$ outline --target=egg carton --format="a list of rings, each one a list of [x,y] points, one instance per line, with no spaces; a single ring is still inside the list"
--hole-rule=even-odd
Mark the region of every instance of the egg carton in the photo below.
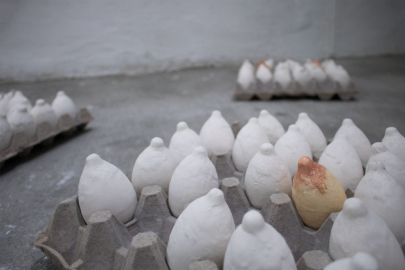
[[[37,236],[34,242],[35,246],[41,249],[58,269],[111,269],[115,270],[140,269],[169,269],[166,260],[166,249],[171,231],[177,219],[171,215],[166,194],[160,186],[148,186],[143,189],[133,219],[124,225],[108,211],[101,211],[93,213],[87,225],[82,216],[77,196],[67,199],[59,204],[46,229]],[[328,253],[330,232],[336,214],[332,214],[325,222],[317,232],[304,226],[289,196],[283,193],[273,194],[261,210],[264,219],[282,234],[293,253],[295,259],[299,265],[307,265],[308,261],[318,266],[325,261],[323,257],[311,256],[302,262],[305,252],[316,250]],[[231,211],[236,227],[240,224],[245,213],[253,209],[238,178],[243,179],[235,170],[229,155],[215,156],[212,159],[220,175],[230,176],[221,180],[220,188]],[[214,263],[205,261],[190,264],[190,269],[218,269]],[[306,267],[298,269],[315,269]]]
[[[70,136],[74,131],[79,130],[83,130],[87,124],[93,120],[93,117],[87,108],[83,108],[78,111],[77,116],[73,119],[70,115],[66,114],[61,116],[56,129],[52,128],[52,126],[47,123],[43,123],[36,126],[36,134],[33,138],[24,133],[13,134],[9,145],[4,151],[0,152],[0,168],[3,166],[5,161],[9,159],[18,155],[23,157],[29,155],[33,147],[40,144],[47,145],[51,144],[57,135],[62,134],[66,136]]]

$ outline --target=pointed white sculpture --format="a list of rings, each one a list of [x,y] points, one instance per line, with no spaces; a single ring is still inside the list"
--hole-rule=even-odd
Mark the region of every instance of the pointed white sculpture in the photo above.
[[[62,115],[68,114],[73,120],[77,116],[77,111],[74,103],[70,97],[66,95],[64,91],[59,91],[56,96],[56,97],[52,103],[52,107],[59,119]]]
[[[271,71],[269,67],[263,62],[261,62],[258,67],[256,71],[255,78],[263,84],[267,84],[271,81],[273,76]]]
[[[328,77],[325,71],[320,67],[316,64],[314,62],[310,61],[305,63],[305,66],[309,72],[312,78],[318,82],[319,83],[325,83],[328,79]]]
[[[379,161],[383,163],[388,173],[405,189],[405,161],[404,161],[387,149],[387,148],[383,143],[377,142],[372,145],[372,154],[369,160],[369,164],[373,161]]]
[[[346,134],[347,139],[354,148],[358,154],[362,162],[363,167],[365,167],[371,155],[371,144],[366,136],[354,123],[351,119],[344,119],[342,125],[336,133],[334,138],[341,134]]]
[[[318,163],[322,165],[328,169],[339,181],[345,190],[348,188],[355,189],[363,176],[363,169],[361,161],[356,151],[347,139],[346,135],[340,134],[328,145],[322,154],[320,158]]]
[[[342,66],[338,65],[327,65],[325,69],[325,71],[332,80],[334,81],[344,90],[348,89],[351,83],[351,81],[350,77],[348,73]]]
[[[301,133],[299,127],[295,125],[290,125],[287,132],[279,139],[275,145],[275,150],[278,155],[282,158],[287,165],[291,176],[295,175],[298,168],[298,161],[301,157],[306,156],[312,159],[312,155],[311,151],[310,146],[306,140]]]
[[[280,90],[284,92],[285,91],[290,91],[291,86],[292,82],[292,78],[287,64],[285,63],[281,63],[281,62],[276,65],[274,73],[274,81],[279,85],[281,89]]]
[[[198,146],[204,146],[202,138],[193,130],[188,127],[187,123],[183,122],[179,122],[177,125],[177,131],[173,135],[170,142],[169,146],[169,150],[170,150],[177,165]]]
[[[292,74],[295,81],[299,86],[302,90],[306,92],[312,90],[312,80],[311,73],[303,66],[299,64],[300,65],[295,65],[292,70]]]
[[[237,170],[241,172],[246,172],[249,163],[255,154],[259,151],[260,147],[263,143],[268,143],[269,141],[267,134],[259,123],[258,119],[253,117],[248,122],[239,132],[235,141],[232,153],[232,159]]]
[[[173,215],[177,217],[181,214],[188,204],[206,194],[212,189],[219,187],[218,176],[215,167],[209,159],[206,150],[202,146],[196,147],[192,153],[182,160],[175,170],[170,181],[168,198],[170,209]]]
[[[167,259],[170,269],[183,270],[188,270],[190,263],[200,260],[209,260],[215,262],[220,269],[222,268],[225,252],[230,238],[235,229],[233,217],[231,212],[225,201],[223,193],[218,189],[214,188],[204,196],[193,201],[189,205],[179,217],[176,222],[170,235],[167,248]]]
[[[247,91],[251,89],[252,86],[253,88],[255,84],[255,80],[254,67],[249,61],[250,60],[245,60],[239,70],[238,75],[237,82],[243,90]]]
[[[292,180],[289,172],[288,167],[285,163],[276,153],[273,146],[269,143],[261,144],[260,150],[250,161],[246,172],[245,179],[246,192],[249,199],[253,206],[259,209],[261,209],[272,193],[287,193],[291,198],[292,184]]]
[[[150,146],[145,149],[138,157],[135,162],[132,173],[132,183],[139,199],[143,188],[147,186],[158,185],[164,190],[166,194],[168,193],[170,181],[177,164],[174,159],[171,152],[164,146],[164,141],[160,138],[156,137],[151,140]]]
[[[1,95],[0,100],[0,115],[7,115],[8,110],[8,106],[9,102],[12,98],[14,94],[14,92],[13,90]]]
[[[400,158],[405,161],[405,137],[401,135],[395,127],[388,127],[385,132],[385,135],[382,141],[382,142],[391,152],[395,154]]]
[[[12,135],[12,131],[10,126],[7,120],[5,115],[0,115],[0,152],[5,149],[10,145]]]
[[[7,119],[10,125],[13,134],[22,133],[26,134],[28,137],[32,137],[36,135],[36,125],[34,120],[32,116],[28,111],[26,106],[21,104],[17,105],[11,110],[7,116]]]
[[[301,133],[307,141],[310,146],[312,153],[316,159],[319,159],[321,155],[327,146],[327,142],[325,137],[322,131],[317,124],[313,121],[309,117],[306,113],[300,113],[297,120],[295,124],[299,127]]]
[[[42,99],[38,99],[34,107],[30,112],[34,119],[37,125],[39,125],[43,123],[48,123],[51,127],[55,128],[57,126],[58,122],[58,118],[51,106]]]
[[[274,67],[274,59],[271,58],[265,61],[263,62],[272,70]]]
[[[294,258],[291,251],[282,235],[270,225],[265,222],[262,216],[258,211],[251,210],[243,216],[242,224],[237,227],[230,240],[226,251],[223,270],[259,270],[266,269],[289,270],[297,270]]]
[[[378,263],[374,258],[374,257],[369,254],[365,252],[357,252],[353,257],[349,258],[340,259],[333,262],[327,265],[324,269],[325,270],[379,270]]]
[[[19,91],[15,91],[13,96],[12,97],[9,101],[7,106],[8,110],[8,111],[13,110],[13,108],[19,105],[23,105],[26,106],[28,111],[30,111],[32,108],[31,102],[23,95],[21,91],[17,90]]]
[[[329,252],[333,260],[336,260],[352,256],[357,252],[361,251],[366,252],[373,256],[378,262],[380,269],[385,269],[396,270],[405,269],[405,258],[400,246],[393,234],[382,219],[373,212],[367,208],[361,200],[357,198],[350,198],[344,202],[343,209],[336,218],[332,227],[331,231],[329,247]]]
[[[354,197],[361,199],[370,211],[371,210],[384,220],[387,225],[391,230],[400,244],[405,240],[405,213],[404,209],[405,203],[405,191],[397,181],[389,175],[385,168],[384,164],[378,161],[373,161],[368,163],[366,174],[360,182],[355,191]]]
[[[262,110],[258,118],[259,123],[262,127],[266,133],[268,137],[271,144],[275,145],[279,138],[285,134],[285,130],[279,121],[272,115],[266,110]]]
[[[119,220],[123,223],[126,223],[133,218],[137,204],[137,197],[134,189],[130,181],[122,171],[112,164],[103,160],[96,154],[91,154],[86,159],[86,163],[79,181],[78,194],[80,209],[84,219],[87,223],[92,214],[98,211],[108,210]]]
[[[223,118],[220,111],[214,110],[209,118],[203,125],[199,134],[202,139],[206,149],[207,149],[209,156],[216,155],[223,155],[231,153],[233,146],[235,138],[231,128],[227,121]]]

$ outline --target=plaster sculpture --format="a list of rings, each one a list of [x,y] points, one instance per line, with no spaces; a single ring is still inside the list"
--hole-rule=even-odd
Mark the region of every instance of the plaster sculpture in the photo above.
[[[351,119],[344,119],[342,125],[336,133],[334,139],[341,134],[345,134],[347,137],[347,139],[354,148],[358,154],[362,162],[363,167],[365,167],[371,155],[371,146],[370,142],[366,136],[354,123]]]
[[[384,164],[378,161],[373,161],[368,163],[366,174],[360,182],[355,191],[354,197],[361,199],[370,211],[371,210],[384,220],[397,239],[400,244],[405,240],[405,214],[404,210],[405,202],[405,191],[397,181],[389,175],[385,168]]]
[[[312,79],[311,74],[305,67],[299,64],[294,66],[292,69],[292,74],[295,81],[298,86],[305,92],[313,92],[313,83]]]
[[[293,179],[292,197],[297,210],[305,225],[313,229],[318,230],[329,216],[332,213],[341,211],[344,202],[347,198],[344,190],[342,186],[333,174],[323,166],[313,161],[308,157],[302,157],[298,162],[298,170]]]
[[[287,64],[281,62],[276,65],[274,73],[274,82],[278,84],[280,88],[278,92],[291,92],[292,78]]]
[[[145,149],[138,157],[135,162],[132,173],[132,183],[139,199],[142,189],[148,186],[157,185],[161,187],[167,195],[168,192],[170,181],[177,164],[174,159],[171,152],[164,145],[164,141],[160,138],[156,137],[151,140],[150,146]]]
[[[209,119],[203,125],[199,134],[202,139],[205,146],[208,152],[209,156],[216,155],[224,155],[228,153],[231,153],[235,138],[231,128],[227,121],[223,117],[220,111],[216,110],[212,112],[212,113]]]
[[[28,111],[26,106],[21,104],[16,106],[8,113],[7,118],[7,119],[9,123],[13,134],[22,133],[29,137],[32,137],[36,135],[36,125],[34,120],[32,116]]]
[[[56,96],[56,97],[52,103],[52,107],[59,119],[62,115],[67,114],[73,119],[76,117],[77,111],[74,103],[71,98],[66,95],[64,91],[59,91]]]
[[[12,90],[7,93],[1,94],[0,99],[0,115],[7,115],[8,109],[8,104],[12,97],[13,97],[14,93],[14,91]]]
[[[354,256],[350,258],[346,258],[335,261],[331,263],[324,268],[324,270],[375,270],[379,270],[378,264],[374,257],[369,254],[365,252],[357,252]]]
[[[351,81],[350,77],[348,73],[342,66],[334,64],[329,64],[325,65],[325,71],[330,78],[338,84],[340,88],[344,90],[349,88],[351,83]]]
[[[285,130],[279,121],[272,115],[266,110],[262,110],[258,118],[259,123],[262,127],[266,133],[268,137],[271,144],[275,145],[279,138],[285,134]]]
[[[234,163],[237,170],[244,173],[247,169],[249,163],[253,156],[259,151],[260,147],[263,143],[268,143],[269,141],[268,137],[266,133],[259,123],[258,119],[253,117],[248,122],[240,131],[238,134],[233,147],[232,155],[232,159]]]
[[[253,90],[252,87],[254,87],[255,83],[254,66],[247,60],[246,59],[240,68],[238,74],[237,82],[241,89],[245,91]]]
[[[230,210],[225,201],[223,193],[218,189],[214,188],[208,192],[205,196],[199,198],[189,204],[189,205],[179,217],[171,232],[167,248],[167,259],[170,269],[183,270],[188,270],[191,263],[198,260],[209,260],[215,263],[221,269],[222,269],[225,252],[230,238],[235,229],[234,221]]]
[[[204,195],[212,189],[219,187],[218,176],[214,166],[208,157],[205,148],[200,146],[201,147],[196,147],[192,153],[182,160],[175,170],[172,176],[169,187],[169,204],[172,214],[177,218],[183,211],[191,202]]]
[[[264,62],[270,69],[271,71],[274,67],[274,59],[271,58],[265,61]]]
[[[311,61],[307,61],[304,65],[309,72],[312,78],[317,82],[321,84],[323,84],[327,82],[328,81],[328,77],[325,71],[315,62]],[[332,90],[331,88],[330,90]]]
[[[261,145],[259,152],[250,160],[245,177],[245,189],[250,202],[256,208],[261,209],[272,193],[285,193],[291,196],[292,183],[290,174],[287,166],[285,163],[276,153],[273,146],[269,143],[266,143]]]
[[[198,146],[204,146],[202,138],[193,130],[188,127],[187,123],[183,122],[179,122],[177,125],[177,129],[171,138],[169,146],[169,149],[172,154],[175,161],[177,165]]]
[[[310,147],[308,143],[301,133],[299,127],[295,125],[290,125],[287,132],[279,139],[275,145],[275,150],[278,155],[282,158],[287,165],[289,169],[290,175],[293,176],[296,172],[298,168],[298,161],[301,157],[306,156],[312,158],[312,155]]]
[[[51,127],[56,128],[58,123],[58,118],[55,112],[49,104],[47,103],[42,99],[38,99],[34,107],[30,112],[34,119],[37,125],[39,125],[43,123],[48,123]]]
[[[377,142],[372,145],[372,154],[369,160],[369,164],[374,161],[379,161],[383,163],[388,173],[405,189],[405,161],[404,161],[387,149],[387,148],[383,143]]]
[[[123,223],[130,221],[133,218],[137,204],[137,197],[134,189],[131,183],[124,173],[111,163],[103,160],[96,154],[91,154],[86,159],[86,163],[79,181],[78,192],[78,196],[81,212],[85,221],[88,223],[91,215],[98,211],[109,210],[117,219]]]
[[[388,127],[385,132],[385,135],[382,141],[382,142],[389,150],[400,158],[404,161],[405,161],[405,137],[401,134],[398,131],[395,127]]]
[[[368,253],[375,258],[379,265],[380,269],[400,270],[405,268],[405,258],[400,246],[395,237],[384,221],[373,212],[367,208],[363,202],[357,198],[350,198],[344,202],[343,209],[336,218],[333,226],[331,232],[329,252],[333,260],[336,260],[352,256],[361,251]]]
[[[261,82],[263,84],[267,84],[271,81],[272,77],[273,76],[269,67],[263,62],[259,63],[255,76],[257,80]]]
[[[245,214],[241,225],[237,227],[230,240],[226,251],[223,270],[231,270],[235,269],[242,270],[259,270],[263,269],[292,270],[297,269],[294,258],[284,238],[270,225],[265,222],[261,214],[254,210],[252,210]]]
[[[314,158],[319,159],[321,155],[327,146],[327,142],[325,137],[322,131],[317,124],[313,121],[309,117],[306,113],[300,113],[297,120],[295,124],[299,127],[300,131],[303,136],[307,141],[310,146],[312,154],[313,154]]]
[[[328,145],[322,154],[319,160],[319,164],[325,166],[339,181],[345,190],[348,188],[355,189],[363,176],[363,169],[361,161],[356,151],[347,139],[346,135],[340,134]]]
[[[12,135],[12,131],[10,126],[7,120],[5,115],[1,115],[0,113],[0,151],[2,151],[6,149],[10,144]]]
[[[14,110],[13,109],[13,108],[19,105],[23,105],[26,106],[28,111],[30,111],[32,108],[31,102],[23,95],[21,91],[15,91],[13,96],[12,97],[8,102],[7,107],[8,111]]]

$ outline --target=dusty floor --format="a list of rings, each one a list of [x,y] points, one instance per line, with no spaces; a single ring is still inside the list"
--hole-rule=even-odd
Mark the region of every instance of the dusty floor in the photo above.
[[[0,84],[0,91],[7,91],[13,88],[20,89],[33,101],[41,97],[51,103],[58,90],[65,90],[73,99],[79,107],[90,105],[95,119],[85,131],[68,139],[58,138],[52,146],[45,148],[36,147],[28,158],[11,160],[5,163],[0,175],[0,269],[53,269],[52,265],[33,244],[36,234],[44,230],[50,218],[59,202],[76,194],[79,180],[84,164],[85,158],[92,153],[97,153],[104,159],[114,164],[130,176],[136,158],[155,136],[161,137],[167,146],[178,122],[186,121],[197,133],[213,109],[219,109],[230,123],[239,119],[243,125],[249,118],[258,115],[261,109],[266,109],[280,120],[285,128],[295,122],[300,112],[306,112],[321,127],[327,138],[332,138],[344,118],[351,118],[365,133],[372,143],[382,140],[386,126],[395,126],[405,136],[405,57],[378,57],[374,58],[348,59],[338,60],[350,73],[360,93],[352,101],[307,99],[283,99],[268,101],[258,101],[242,102],[233,100],[232,93],[238,67],[197,69],[178,72],[146,75],[134,77],[113,77],[12,84]]]

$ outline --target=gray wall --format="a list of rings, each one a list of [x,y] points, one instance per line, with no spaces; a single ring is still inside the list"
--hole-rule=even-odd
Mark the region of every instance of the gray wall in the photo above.
[[[128,0],[124,1],[104,0],[0,0],[0,80],[31,80],[52,78],[94,76],[110,74],[133,74],[193,66],[238,64],[245,58],[256,60],[272,57],[277,59],[290,58],[301,60],[308,58],[322,58],[330,56],[356,56],[405,53],[405,1],[365,0],[171,0]]]

